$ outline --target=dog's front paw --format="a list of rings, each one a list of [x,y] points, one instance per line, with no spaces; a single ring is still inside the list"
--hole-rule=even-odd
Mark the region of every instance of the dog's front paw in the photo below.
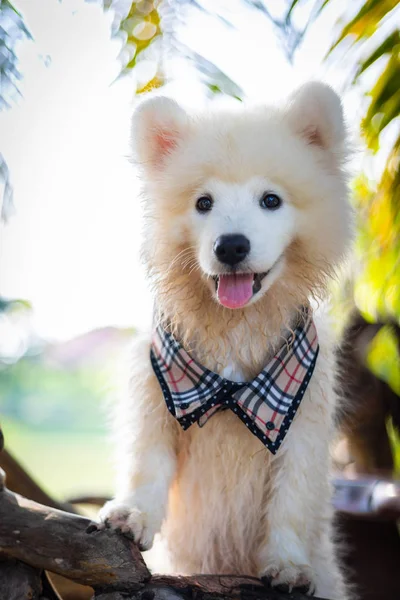
[[[315,594],[315,585],[309,568],[292,564],[284,566],[272,565],[261,572],[260,576],[262,580],[267,586],[275,588],[280,591],[289,593],[295,590],[311,596]]]
[[[301,544],[296,544],[294,539],[290,539],[291,543],[283,543],[279,546],[281,550],[279,553],[271,551],[271,548],[267,546],[262,549],[259,558],[259,575],[265,584],[278,590],[284,592],[290,592],[297,590],[312,596],[315,592],[315,584],[312,570],[308,559]],[[282,552],[283,548],[290,549],[288,552]]]
[[[152,523],[148,514],[133,507],[119,502],[115,500],[111,500],[105,504],[99,513],[100,528],[110,528],[121,532],[126,535],[131,536],[141,551],[149,550],[153,544],[154,537],[157,532],[157,528]]]

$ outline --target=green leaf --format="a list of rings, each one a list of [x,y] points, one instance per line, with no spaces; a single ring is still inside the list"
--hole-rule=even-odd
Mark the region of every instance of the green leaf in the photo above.
[[[130,47],[135,49],[134,56],[123,68],[124,73],[134,68],[140,55],[149,49],[156,39],[160,38],[162,34],[161,29],[161,19],[157,9],[158,2],[133,2],[127,16],[120,21],[118,31],[127,33],[125,47]],[[145,11],[143,5],[147,6]]]
[[[188,58],[193,61],[196,66],[197,70],[201,73],[203,81],[208,88],[215,93],[222,93],[237,99],[242,100],[244,96],[244,92],[241,87],[234,82],[231,78],[214,64],[195,52],[192,52],[186,49]]]
[[[32,308],[31,304],[27,301],[22,299],[14,299],[10,300],[0,296],[0,313],[5,312],[17,311],[22,310],[31,310]]]
[[[385,54],[391,54],[396,52],[396,48],[400,43],[400,30],[396,29],[393,33],[388,36],[379,47],[374,50],[370,56],[362,61],[357,71],[353,81],[355,82],[360,76],[363,73],[374,63]]]
[[[310,22],[314,20],[321,12],[330,1],[331,0],[323,0],[319,7],[317,2],[315,2],[311,15],[310,20]],[[292,1],[287,12],[285,19],[286,24],[289,24],[293,12],[299,2],[299,0],[292,0]],[[309,22],[307,26],[310,24]]]
[[[395,119],[400,115],[400,89],[398,89],[396,93],[391,96],[381,107],[381,117],[379,120],[379,125],[373,135],[378,135]]]
[[[331,0],[324,0],[321,5],[317,10],[315,14],[316,18],[319,15],[329,2]]]
[[[386,104],[389,100],[398,95],[400,76],[400,60],[396,53],[390,57],[388,63],[373,87],[370,93],[371,97],[371,102],[364,120],[367,123],[371,123],[376,114],[384,114],[386,109]],[[392,113],[391,119],[384,118],[385,122],[385,126],[398,115]],[[375,132],[371,130],[372,137],[383,130],[384,127],[380,126]],[[394,107],[396,106],[396,102],[394,102]]]
[[[291,19],[292,14],[297,5],[299,1],[300,0],[292,0],[292,1],[287,12],[285,19],[286,23],[290,23],[289,22]]]
[[[354,42],[356,42],[360,39],[370,37],[375,31],[382,19],[398,5],[399,0],[367,0],[362,6],[360,10],[357,14],[343,29],[338,38],[331,47],[330,52],[343,40],[348,36],[354,36]]]

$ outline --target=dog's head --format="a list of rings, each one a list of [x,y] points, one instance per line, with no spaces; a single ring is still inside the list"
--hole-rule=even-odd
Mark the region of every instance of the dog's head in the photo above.
[[[281,280],[285,280],[288,294],[295,294],[300,278],[310,294],[321,274],[330,271],[342,257],[349,237],[351,216],[347,201],[346,181],[342,169],[345,153],[345,130],[340,99],[330,88],[320,83],[309,83],[293,94],[284,107],[241,108],[237,111],[220,110],[192,116],[171,99],[158,97],[145,101],[133,116],[134,159],[142,169],[145,185],[145,197],[150,232],[147,237],[147,259],[158,276],[178,278],[193,290],[202,286],[218,302],[229,309],[242,308],[255,303]]]

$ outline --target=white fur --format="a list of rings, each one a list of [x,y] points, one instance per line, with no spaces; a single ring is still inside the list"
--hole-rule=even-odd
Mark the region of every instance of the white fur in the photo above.
[[[144,253],[155,288],[157,306],[186,347],[203,365],[233,380],[252,379],[282,343],[281,337],[300,304],[323,292],[327,279],[343,257],[352,226],[342,165],[345,158],[345,132],[340,102],[335,93],[323,84],[311,83],[298,90],[283,108],[245,108],[239,113],[222,112],[191,116],[170,99],[157,98],[144,102],[133,118],[134,158],[143,171],[147,232]],[[320,350],[315,372],[291,428],[275,458],[230,410],[215,414],[202,429],[194,425],[184,433],[169,413],[149,361],[149,341],[139,341],[134,349],[129,393],[119,404],[116,416],[118,482],[116,498],[101,510],[101,520],[131,532],[144,549],[151,546],[155,533],[161,530],[168,547],[172,568],[179,573],[237,573],[272,577],[274,585],[287,582],[291,588],[309,581],[320,597],[344,600],[347,596],[332,542],[329,442],[333,434],[334,405],[332,348],[326,317],[317,320]],[[225,233],[244,233],[252,244],[245,270],[271,273],[263,280],[262,289],[244,309],[234,311],[218,306],[211,276],[224,271],[212,252],[215,239]],[[264,191],[276,192],[284,202],[274,213],[261,208],[259,200]],[[206,192],[215,199],[211,213],[198,214],[195,200]]]

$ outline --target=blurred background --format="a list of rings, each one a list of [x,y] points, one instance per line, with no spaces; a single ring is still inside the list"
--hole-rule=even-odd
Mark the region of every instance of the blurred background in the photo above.
[[[105,406],[116,395],[119,369],[132,335],[150,324],[152,304],[139,257],[141,222],[136,175],[128,159],[130,116],[138,97],[157,89],[193,107],[212,99],[219,102],[269,102],[287,94],[296,85],[310,78],[324,79],[341,94],[354,141],[352,199],[357,215],[357,239],[352,259],[333,289],[333,314],[337,332],[347,340],[339,354],[343,369],[341,388],[354,404],[353,417],[341,419],[345,441],[337,451],[338,468],[368,473],[399,474],[400,374],[400,159],[400,2],[396,0],[139,0],[135,2],[123,0],[0,0],[0,330],[0,416],[7,447],[45,490],[59,501],[84,494],[109,495],[113,485]]]

